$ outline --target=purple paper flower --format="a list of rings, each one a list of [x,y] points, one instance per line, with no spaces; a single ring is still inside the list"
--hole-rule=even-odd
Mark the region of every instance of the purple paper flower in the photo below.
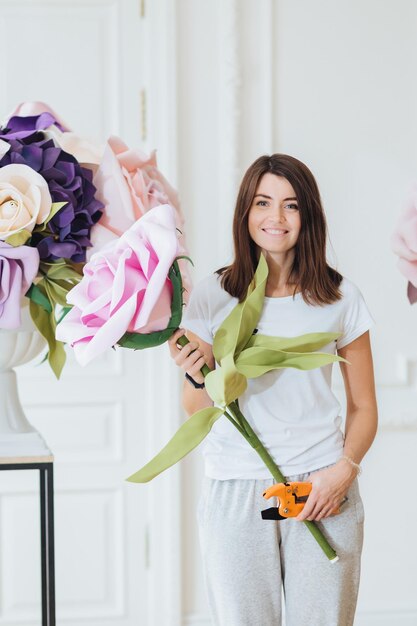
[[[26,245],[14,247],[4,242],[0,241],[0,328],[11,329],[18,328],[21,323],[21,298],[27,291],[34,279],[38,271],[39,263],[39,254],[37,250]]]
[[[80,165],[74,157],[55,145],[52,139],[45,139],[42,129],[54,123],[55,119],[51,114],[45,113],[40,115],[23,118],[16,116],[10,119],[6,129],[0,130],[0,138],[9,144],[10,148],[0,161],[0,167],[11,164],[26,164],[44,177],[47,182],[53,202],[63,202],[67,203],[48,223],[48,231],[34,232],[29,244],[38,248],[42,260],[53,261],[63,257],[76,262],[84,262],[86,258],[86,248],[90,246],[90,228],[101,218],[103,206],[95,197],[96,188],[92,183],[92,171]]]
[[[7,141],[11,139],[23,139],[31,135],[35,132],[44,130],[52,125],[56,125],[61,130],[65,130],[50,112],[44,112],[39,115],[33,116],[14,116],[9,119],[5,127],[0,130],[0,137]]]

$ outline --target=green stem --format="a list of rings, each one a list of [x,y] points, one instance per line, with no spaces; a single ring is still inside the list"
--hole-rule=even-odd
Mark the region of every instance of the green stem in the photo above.
[[[247,435],[244,429],[240,423],[239,423],[237,418],[230,411],[229,407],[226,407],[225,413],[224,414],[227,418],[232,423],[235,428],[237,428],[244,438],[245,437],[247,440]]]
[[[279,483],[286,483],[286,478],[281,472],[274,460],[261,442],[249,423],[244,416],[239,407],[237,401],[235,401],[227,405],[225,415],[244,437],[257,453],[271,473],[275,481]],[[318,543],[329,560],[335,562],[338,558],[336,552],[330,545],[320,529],[314,521],[304,520],[303,522]],[[189,341],[184,334],[177,341],[178,345],[185,346]],[[204,378],[211,370],[206,363],[201,369]]]
[[[233,413],[243,426],[247,434],[246,439],[259,455],[271,473],[276,482],[286,482],[286,478],[281,472],[278,466],[263,445],[240,410],[236,400],[227,407],[231,408]],[[336,552],[330,545],[320,529],[313,521],[305,520],[303,522],[314,537],[328,558],[332,561],[337,558]]]
[[[271,473],[274,479],[279,483],[286,482],[286,477],[281,472],[277,465],[269,453],[265,448],[240,410],[236,401],[227,406],[244,427],[246,434],[246,438],[249,443],[259,455]]]

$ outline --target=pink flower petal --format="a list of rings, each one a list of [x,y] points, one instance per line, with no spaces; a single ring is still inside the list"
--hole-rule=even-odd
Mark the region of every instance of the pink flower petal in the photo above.
[[[166,328],[171,315],[172,286],[167,277],[171,266],[178,253],[178,240],[176,232],[174,209],[169,205],[161,205],[150,210],[136,222],[118,239],[108,243],[99,251],[94,254],[84,268],[82,281],[68,293],[67,301],[75,307],[58,326],[57,337],[73,345],[76,358],[82,364],[86,364],[110,347],[116,344],[127,331],[152,332]]]
[[[85,365],[108,349],[116,344],[126,331],[129,325],[131,319],[134,314],[136,306],[136,298],[133,296],[123,304],[114,315],[108,318],[107,322],[100,327],[92,338],[84,348],[80,357],[77,357],[81,365]]]
[[[399,269],[407,279],[411,282],[414,287],[417,287],[417,183],[415,183],[410,190],[409,196],[404,209],[400,216],[395,230],[391,238],[391,246],[393,251],[400,257],[397,265]]]

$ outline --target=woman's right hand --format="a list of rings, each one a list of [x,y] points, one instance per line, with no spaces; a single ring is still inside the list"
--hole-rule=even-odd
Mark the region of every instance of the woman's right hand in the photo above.
[[[195,341],[191,341],[183,347],[177,344],[178,338],[185,335],[185,330],[180,328],[172,335],[168,341],[168,344],[171,356],[177,365],[183,369],[187,373],[197,382],[200,383],[204,382],[204,377],[200,370],[206,362],[205,356],[199,345],[199,343]]]

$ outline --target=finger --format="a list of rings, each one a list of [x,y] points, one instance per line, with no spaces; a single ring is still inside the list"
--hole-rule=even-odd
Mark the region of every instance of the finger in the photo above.
[[[205,359],[204,355],[198,359],[190,369],[187,369],[188,374],[194,378],[199,374],[201,374],[201,370],[202,368],[205,364]]]
[[[168,340],[168,345],[170,352],[171,356],[173,356],[179,351],[177,350],[183,348],[177,344],[178,339],[182,336],[185,336],[185,330],[183,329],[178,329]]]
[[[192,370],[194,373],[198,373],[204,363],[204,357],[201,352],[197,350],[191,354],[183,361],[181,366],[183,370],[187,372],[192,376]],[[202,359],[203,359],[203,363],[202,363],[201,367],[196,367],[196,362]]]
[[[193,353],[197,352],[198,344],[195,342],[191,342],[182,347],[179,349],[177,348],[174,355],[174,359],[177,365],[183,367],[185,360]],[[192,362],[188,364],[192,366]],[[197,356],[201,356],[201,353]]]
[[[323,509],[323,503],[317,503],[312,512],[307,517],[308,520],[310,521],[314,521]]]
[[[312,512],[313,511],[315,506],[316,506],[316,502],[315,498],[312,498],[310,493],[310,495],[308,498],[306,503],[301,512],[295,519],[300,520],[298,521],[303,521],[308,518],[308,517]]]
[[[198,345],[194,343],[190,343],[185,346],[177,351],[175,358],[176,363],[182,367],[183,367],[185,362],[191,357],[193,357],[192,361],[187,363],[187,368],[192,365],[194,361],[198,358],[202,356],[202,351],[198,349]]]
[[[332,516],[337,515],[342,512],[343,508],[342,504],[345,504],[346,500],[344,499],[341,500],[341,502],[339,498],[339,501],[331,506],[329,506],[329,509],[325,517],[329,517]]]
[[[335,507],[329,506],[325,506],[318,514],[315,518],[315,521],[319,521],[331,515],[334,508]]]
[[[339,505],[337,501],[336,503],[334,499],[331,501],[327,500],[323,505],[321,508],[320,512],[315,516],[315,520],[318,521],[321,519],[326,518],[334,514],[334,511],[338,510]]]

